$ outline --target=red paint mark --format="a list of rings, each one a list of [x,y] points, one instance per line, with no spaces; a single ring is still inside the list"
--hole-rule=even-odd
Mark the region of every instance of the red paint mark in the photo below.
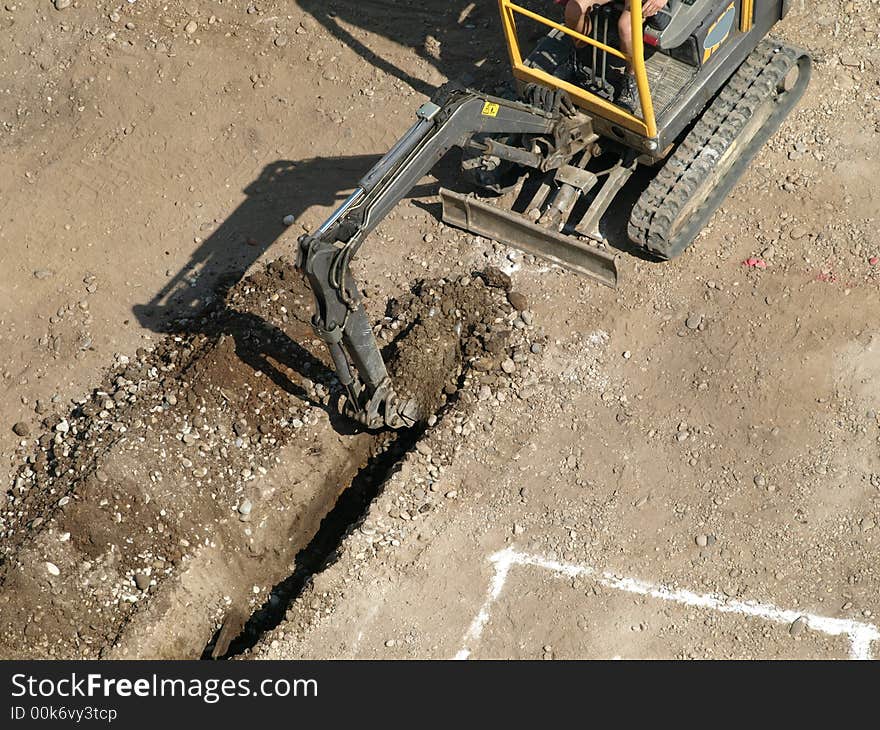
[[[880,257],[875,256],[871,256],[868,261],[871,266],[874,266],[880,263]]]
[[[761,258],[751,257],[743,261],[743,265],[749,268],[766,269],[768,264]]]

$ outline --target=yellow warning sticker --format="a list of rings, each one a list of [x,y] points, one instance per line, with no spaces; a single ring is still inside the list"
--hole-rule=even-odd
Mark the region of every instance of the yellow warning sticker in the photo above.
[[[484,105],[482,111],[483,116],[493,117],[497,117],[500,108],[499,104],[486,101]]]

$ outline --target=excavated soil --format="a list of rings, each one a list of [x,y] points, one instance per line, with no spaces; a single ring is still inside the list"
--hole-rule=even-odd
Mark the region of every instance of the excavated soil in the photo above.
[[[875,626],[880,588],[876,545],[880,511],[880,439],[877,317],[880,268],[876,179],[880,57],[876,8],[839,0],[795,4],[773,35],[811,51],[815,73],[804,98],[758,156],[692,249],[665,266],[623,255],[621,289],[612,291],[440,223],[439,184],[456,188],[457,160],[447,158],[376,228],[354,265],[402,388],[438,410],[435,427],[387,438],[361,433],[336,416],[336,388],[308,322],[309,296],[283,264],[264,270],[320,224],[413,122],[415,110],[444,81],[474,75],[473,86],[502,95],[511,78],[495,3],[384,0],[161,2],[35,0],[2,4],[0,111],[0,454],[6,469],[0,497],[0,656],[181,657],[234,655],[252,647],[254,657],[451,657],[466,649],[475,657],[846,657],[846,642],[807,629],[677,607],[536,569],[516,568],[490,610],[482,640],[470,636],[493,581],[492,556],[507,549],[657,585]],[[506,307],[503,287],[484,287],[469,273],[498,265],[515,279]],[[463,312],[460,347],[442,310],[447,289]],[[608,231],[625,230],[628,210],[609,211]]]
[[[496,268],[490,267],[478,274],[463,276],[451,282],[443,279],[421,283],[410,295],[400,300],[392,300],[388,307],[389,325],[377,333],[381,340],[388,339],[395,331],[404,332],[406,336],[392,342],[384,351],[398,391],[403,398],[415,398],[421,413],[429,415],[438,411],[459,390],[463,361],[473,363],[480,371],[504,374],[501,365],[504,360],[521,354],[522,348],[511,348],[511,331],[508,320],[512,308],[505,295],[511,286],[510,278]]]
[[[217,585],[224,598],[200,633],[209,637],[220,622],[219,653],[224,653],[264,590],[251,591],[254,580],[280,582],[297,552],[308,543],[322,519],[358,472],[370,464],[369,479],[382,481],[374,460],[394,442],[392,435],[359,433],[336,412],[340,388],[308,323],[311,296],[299,272],[281,258],[239,282],[222,305],[200,317],[168,324],[197,334],[172,335],[151,349],[141,349],[132,357],[121,356],[104,381],[70,413],[44,417],[36,451],[26,459],[5,502],[2,523],[3,572],[0,587],[0,656],[100,656],[125,644],[126,627],[184,571],[202,547],[222,545],[232,563],[248,556],[233,585]],[[386,340],[391,373],[407,375],[400,388],[431,414],[458,392],[465,359],[484,368],[491,353],[508,355],[511,331],[501,326],[512,310],[495,275],[421,282],[411,294],[392,304],[377,332]],[[282,460],[288,469],[299,462],[314,464],[314,471],[276,489],[266,477]],[[192,656],[192,647],[173,643],[152,650],[164,656]],[[269,536],[259,529],[266,521],[285,528]],[[210,586],[211,575],[197,576]],[[303,494],[313,497],[305,508]]]

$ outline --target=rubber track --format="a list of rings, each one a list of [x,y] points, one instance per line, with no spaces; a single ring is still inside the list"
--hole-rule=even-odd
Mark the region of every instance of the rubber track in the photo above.
[[[631,214],[628,230],[631,240],[661,259],[670,259],[680,254],[693,240],[694,236],[678,236],[678,240],[668,240],[668,234],[679,213],[710,174],[715,163],[742,131],[753,113],[773,95],[791,68],[798,62],[801,52],[766,38],[749,55],[639,198]],[[710,195],[699,209],[692,214],[695,218],[704,213],[707,219],[723,201],[723,197]],[[714,204],[711,212],[705,209]],[[719,187],[724,186],[722,177]]]

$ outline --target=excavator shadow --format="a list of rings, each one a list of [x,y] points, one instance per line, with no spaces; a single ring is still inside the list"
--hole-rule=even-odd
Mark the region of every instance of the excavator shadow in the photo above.
[[[397,45],[413,48],[446,78],[480,77],[487,73],[498,73],[493,61],[505,57],[500,26],[494,6],[463,0],[427,0],[416,4],[396,2],[392,0],[338,0],[331,5],[317,0],[298,0],[299,7],[310,14],[324,29],[374,67],[399,79],[421,94],[431,96],[435,90],[433,86],[370,48],[368,44],[355,36],[349,28],[353,26],[373,35],[389,38]]]
[[[298,219],[312,207],[333,207],[346,198],[347,191],[340,191],[338,186],[357,179],[374,165],[381,155],[357,155],[346,157],[309,159],[296,162],[281,160],[266,166],[259,177],[244,189],[245,199],[198,247],[187,262],[147,303],[135,304],[132,309],[140,325],[154,332],[172,335],[232,336],[238,355],[249,367],[262,372],[280,387],[304,402],[323,408],[328,414],[335,429],[341,433],[352,433],[355,429],[349,420],[339,415],[337,410],[314,400],[273,363],[279,363],[315,380],[330,380],[334,376],[329,368],[283,331],[256,315],[226,307],[224,303],[230,291],[253,265],[285,236],[289,239],[280,254],[295,255],[296,235],[303,230],[297,225],[290,228],[282,222],[288,214]],[[426,194],[426,188],[416,188],[411,195]]]

